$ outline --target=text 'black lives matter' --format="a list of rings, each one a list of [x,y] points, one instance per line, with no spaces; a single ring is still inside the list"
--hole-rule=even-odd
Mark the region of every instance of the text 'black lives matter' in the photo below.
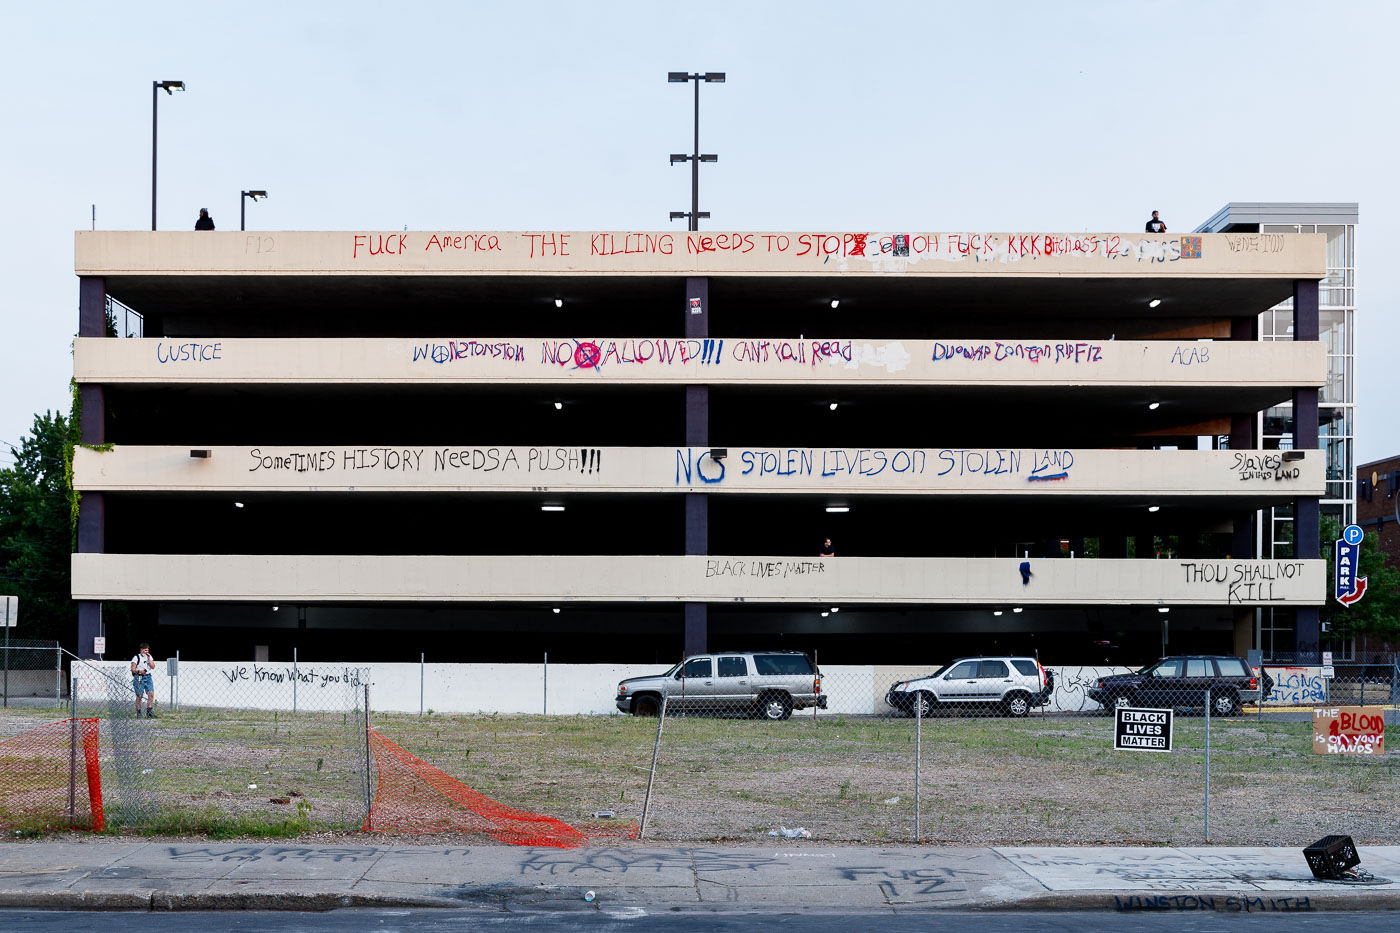
[[[1173,709],[1151,709],[1120,707],[1115,712],[1114,749],[1165,752],[1172,751],[1173,725]]]

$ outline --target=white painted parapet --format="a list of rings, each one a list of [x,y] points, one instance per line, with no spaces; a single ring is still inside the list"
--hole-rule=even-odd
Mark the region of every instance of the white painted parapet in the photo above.
[[[78,231],[75,235],[75,271],[80,275],[510,275],[646,274],[707,275],[1111,276],[1321,278],[1325,273],[1325,234],[1210,234],[815,231],[778,233],[511,231],[274,232]]]
[[[224,555],[75,553],[71,558],[73,599],[380,603],[384,602],[711,602],[972,605],[1321,605],[1326,597],[1325,560],[1185,560],[1031,559],[1032,578],[1023,584],[1017,558],[799,558],[776,556],[656,556]]]
[[[1320,342],[1163,340],[1148,341],[948,339],[918,340],[795,337],[758,339],[650,337],[585,337],[521,338],[464,336],[429,338],[76,338],[74,351],[76,380],[81,383],[134,384],[497,384],[861,384],[948,386],[1322,386],[1326,377],[1325,345]]]
[[[1290,451],[1291,461],[1278,451],[1184,451],[987,448],[900,449],[892,448],[729,448],[716,460],[717,448],[504,446],[393,447],[369,444],[327,447],[221,446],[207,448],[207,457],[191,458],[189,446],[118,446],[104,450],[80,447],[75,450],[74,486],[83,491],[219,491],[346,492],[356,490],[412,492],[744,492],[965,495],[1108,496],[1124,495],[1285,497],[1322,495],[1326,481],[1320,451]]]
[[[548,664],[502,663],[373,663],[213,661],[181,661],[177,685],[171,683],[165,663],[158,663],[152,676],[159,705],[176,702],[185,707],[310,711],[343,710],[352,698],[348,692],[369,683],[373,713],[497,714],[508,715],[616,715],[616,686],[625,678],[663,673],[666,664]],[[819,664],[829,705],[820,715],[892,715],[883,698],[892,683],[928,675],[953,657],[923,664],[877,665]],[[1124,667],[1056,665],[1054,692],[1042,712],[1096,712],[1103,708],[1087,696],[1098,678],[1132,670]],[[1267,667],[1276,684],[1267,706],[1311,705],[1327,700],[1327,686],[1318,667]],[[126,661],[92,662],[120,690],[130,679]],[[89,683],[83,686],[89,694],[97,685]]]

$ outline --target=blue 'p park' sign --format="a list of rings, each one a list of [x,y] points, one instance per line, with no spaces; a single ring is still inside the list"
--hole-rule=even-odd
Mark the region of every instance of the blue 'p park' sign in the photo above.
[[[1335,542],[1334,557],[1334,598],[1344,606],[1349,606],[1361,599],[1366,589],[1367,578],[1356,576],[1359,565],[1360,549],[1364,534],[1360,527],[1354,524],[1346,527],[1341,537]]]

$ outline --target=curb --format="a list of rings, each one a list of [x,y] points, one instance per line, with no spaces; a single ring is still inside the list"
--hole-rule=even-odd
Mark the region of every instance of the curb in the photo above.
[[[287,911],[320,912],[349,908],[440,909],[503,911],[554,911],[573,908],[589,910],[602,906],[648,906],[644,899],[614,903],[603,888],[597,903],[585,905],[576,893],[544,895],[532,890],[476,888],[430,896],[376,895],[326,892],[305,894],[244,892],[222,893],[137,890],[124,892],[24,891],[0,892],[0,909],[76,910],[166,912],[221,911]],[[954,902],[938,905],[896,903],[873,911],[893,910],[899,913],[965,911],[994,913],[1082,911],[1116,913],[1291,913],[1400,911],[1400,890],[1323,891],[1299,889],[1287,891],[1206,892],[1187,890],[1132,893],[1104,891],[1051,892],[989,903]],[[667,911],[714,913],[831,913],[831,907],[810,908],[797,904],[709,904],[679,905],[667,903]]]

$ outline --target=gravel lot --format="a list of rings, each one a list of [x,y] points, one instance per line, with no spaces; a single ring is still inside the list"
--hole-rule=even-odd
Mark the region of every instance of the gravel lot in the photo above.
[[[950,845],[1025,844],[1196,844],[1204,841],[1204,722],[1199,718],[1178,718],[1174,753],[1113,752],[1109,717],[1038,716],[1022,720],[943,717],[923,721],[922,820],[925,841]],[[771,829],[803,827],[822,843],[906,843],[914,837],[914,721],[801,717],[782,722],[668,717],[663,735],[646,841],[763,843]],[[620,823],[640,818],[657,721],[626,717],[378,716],[373,724],[386,737],[472,788],[504,804],[578,823],[592,822],[595,810],[614,810]],[[150,726],[153,747],[160,748],[149,781],[171,813],[238,814],[275,823],[295,813],[301,799],[312,809],[306,834],[355,829],[359,816],[355,784],[338,768],[350,753],[341,717],[164,710]],[[1309,724],[1241,719],[1212,721],[1210,843],[1303,846],[1330,832],[1343,832],[1366,844],[1400,844],[1400,730],[1388,730],[1389,754],[1362,758],[1312,755]],[[59,716],[52,710],[10,710],[0,715],[0,739]],[[490,841],[467,834],[473,845]]]

